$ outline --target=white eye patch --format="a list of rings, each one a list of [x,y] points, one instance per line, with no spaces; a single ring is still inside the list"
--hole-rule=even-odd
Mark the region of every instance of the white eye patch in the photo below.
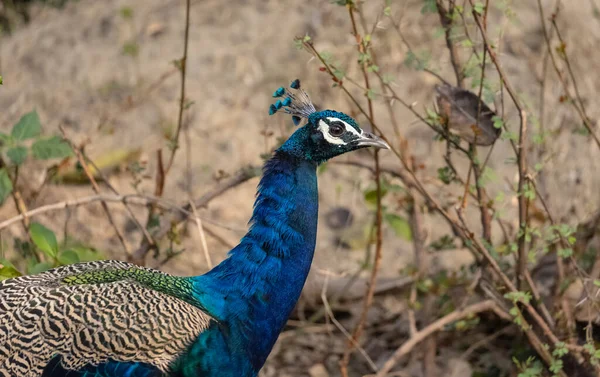
[[[333,117],[329,117],[327,118],[330,122],[337,121],[338,121],[344,124],[345,127],[347,132],[350,132],[356,135],[357,136],[361,136],[361,134],[353,127],[346,122],[338,118]]]
[[[320,130],[324,137],[329,143],[337,145],[346,145],[346,142],[340,138],[332,136],[329,131],[329,125],[324,121],[320,119],[318,129]],[[331,122],[335,121],[344,124],[346,131],[354,134],[360,137],[361,135],[357,130],[346,122],[338,118],[331,117],[326,118]]]

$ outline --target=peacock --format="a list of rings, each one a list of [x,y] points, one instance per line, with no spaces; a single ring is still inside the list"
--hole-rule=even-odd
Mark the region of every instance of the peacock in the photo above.
[[[312,263],[317,231],[318,197],[316,167],[330,158],[365,147],[390,148],[383,139],[361,129],[353,118],[341,112],[330,110],[317,111],[297,79],[287,88],[281,87],[272,94],[278,100],[268,108],[271,115],[281,110],[290,115],[296,126],[306,120],[273,154],[263,168],[248,232],[221,263],[201,276],[180,277],[116,260],[99,261],[63,266],[35,275],[18,277],[0,282],[0,376],[7,377],[193,377],[236,377],[257,376],[299,298]]]

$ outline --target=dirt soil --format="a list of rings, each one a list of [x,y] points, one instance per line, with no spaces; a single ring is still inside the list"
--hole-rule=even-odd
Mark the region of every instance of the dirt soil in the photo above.
[[[93,160],[121,150],[141,153],[139,160],[147,166],[137,191],[153,195],[157,149],[169,154],[167,135],[173,134],[177,121],[180,81],[172,62],[183,55],[184,2],[180,0],[83,0],[67,4],[63,10],[34,6],[30,25],[20,25],[12,35],[0,38],[0,70],[5,82],[0,89],[0,130],[7,130],[26,112],[36,109],[47,133],[57,133],[60,124],[77,143],[88,142],[86,149]],[[202,0],[192,2],[186,98],[193,102],[185,114],[186,131],[173,168],[167,179],[164,198],[180,204],[209,190],[215,183],[215,176],[232,173],[246,164],[261,165],[261,156],[276,144],[275,137],[289,135],[292,129],[288,118],[267,115],[273,89],[299,77],[317,105],[352,112],[352,104],[330,81],[307,52],[294,48],[293,37],[310,35],[319,50],[331,52],[353,78],[360,78],[347,10],[328,1],[255,0],[241,1]],[[365,231],[372,220],[372,209],[364,202],[363,191],[374,186],[367,171],[331,163],[320,177],[320,223],[316,257],[302,305],[313,311],[320,306],[320,293],[326,279],[340,279],[359,271],[365,260]],[[554,75],[548,82],[544,128],[562,141],[552,144],[552,150],[530,150],[531,167],[543,156],[547,169],[540,181],[556,219],[574,224],[588,217],[600,203],[600,150],[591,142],[575,131],[581,127],[571,107],[560,102],[561,85]],[[541,72],[544,43],[536,2],[514,1],[515,18],[508,21],[496,7],[490,14],[491,36],[503,32],[500,57],[505,70],[530,110],[530,136],[539,133],[539,83],[535,73]],[[328,324],[295,331],[292,325],[282,337],[261,375],[326,377],[340,375],[337,364],[345,345],[345,337]],[[559,20],[590,119],[599,119],[600,76],[596,74],[599,60],[600,22],[592,16],[591,2],[579,1],[577,7],[565,6]],[[422,113],[425,106],[432,107],[434,76],[404,66],[408,51],[386,17],[382,19],[372,36],[382,72],[395,75],[397,93]],[[207,237],[212,261],[219,262],[244,233],[251,211],[257,178],[221,196],[199,211],[207,229],[222,238]],[[430,52],[432,67],[450,82],[454,77],[436,13],[421,14],[422,0],[393,1],[392,12],[413,50]],[[37,219],[62,234],[64,230],[110,257],[125,259],[124,252],[98,204],[42,216]],[[399,319],[406,308],[402,297],[379,296],[368,323],[387,322],[364,348],[380,366],[407,333],[406,324]],[[397,102],[393,105],[423,177],[436,177],[443,160],[444,144],[433,141],[434,133]],[[497,172],[489,187],[493,197],[502,192],[508,198],[501,207],[504,219],[516,229],[515,165],[506,161],[511,147],[507,140],[495,145],[488,165]],[[180,247],[187,250],[160,268],[181,275],[201,274],[207,270],[195,224],[189,223]],[[394,281],[413,259],[411,243],[385,228],[382,278]],[[89,186],[49,185],[34,199],[28,199],[28,208],[93,194]],[[474,366],[458,357],[460,350],[443,346],[436,359],[447,376],[469,376]],[[431,254],[431,268],[457,270],[473,261],[469,252],[459,249]],[[139,245],[142,236],[119,205],[111,205],[131,251]],[[25,194],[42,184],[47,164],[28,162],[22,174],[22,189]],[[107,171],[111,184],[122,194],[135,192],[132,175],[125,169]],[[443,220],[426,213],[427,243],[449,232]],[[391,120],[382,99],[375,102],[376,122],[392,136]],[[368,365],[358,353],[351,364],[353,377],[370,372]],[[368,1],[363,12],[371,24],[385,2]],[[434,193],[439,192],[448,203],[461,194],[451,195],[433,179],[426,180]],[[354,305],[341,315],[345,326],[350,329],[361,305]],[[347,209],[352,215],[352,225],[341,231],[333,228]],[[517,112],[508,105],[505,112],[511,130],[517,130]],[[416,359],[409,362],[406,375],[420,377],[423,371]],[[0,221],[17,213],[9,200],[0,211]],[[23,235],[19,223],[1,233],[7,238]],[[476,229],[478,221],[474,208],[469,220]],[[385,163],[396,163],[393,157],[381,153]],[[457,163],[464,175],[468,166],[458,158]],[[366,154],[340,157],[345,159],[368,158]],[[135,212],[143,222],[145,210],[139,207]],[[548,12],[554,1],[542,1]],[[341,236],[350,247],[338,247]],[[499,229],[494,229],[494,237],[502,238]],[[352,87],[360,98],[361,88]],[[130,8],[133,17],[123,17]]]

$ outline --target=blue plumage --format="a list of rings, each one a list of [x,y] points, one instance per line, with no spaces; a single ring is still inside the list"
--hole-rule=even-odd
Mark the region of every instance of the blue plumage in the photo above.
[[[37,276],[14,279],[0,283],[0,289],[10,300],[5,304],[0,294],[0,367],[6,354],[31,351],[2,340],[3,321],[20,321],[19,306],[13,308],[11,302],[26,302],[30,298],[18,296],[24,287],[34,286],[38,279],[49,292],[50,300],[46,302],[36,298],[38,305],[49,305],[31,315],[42,315],[52,308],[67,308],[66,302],[55,303],[58,297],[71,297],[79,305],[86,301],[85,313],[69,312],[74,318],[64,318],[64,311],[51,318],[41,319],[30,323],[41,323],[61,316],[60,325],[48,328],[67,329],[53,342],[44,343],[44,337],[36,338],[27,331],[21,341],[34,341],[38,351],[27,354],[46,377],[255,377],[267,358],[299,297],[310,269],[316,242],[318,207],[318,197],[316,169],[320,163],[343,153],[370,146],[387,148],[387,144],[377,137],[360,129],[355,120],[345,114],[330,110],[316,112],[306,93],[300,89],[299,79],[290,85],[296,94],[282,88],[274,92],[274,97],[286,96],[270,107],[272,114],[283,107],[297,123],[304,117],[308,122],[293,134],[266,163],[259,185],[248,232],[224,261],[204,275],[180,278],[116,261],[95,262],[49,271]],[[98,317],[102,326],[86,328],[88,319]],[[21,364],[9,364],[9,372],[21,370]],[[74,340],[78,341],[60,348],[60,343]],[[31,372],[27,377],[40,375]]]

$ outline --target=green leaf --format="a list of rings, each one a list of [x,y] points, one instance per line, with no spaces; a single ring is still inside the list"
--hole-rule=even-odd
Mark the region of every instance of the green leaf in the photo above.
[[[32,239],[35,245],[48,256],[53,259],[55,259],[58,253],[58,243],[55,234],[49,229],[42,225],[38,223],[32,223],[29,232]]]
[[[58,158],[62,159],[71,156],[73,153],[71,148],[69,144],[56,135],[52,137],[38,140],[32,146],[32,151],[35,158],[43,160]]]
[[[494,128],[499,129],[503,128],[504,122],[502,118],[502,117],[496,115],[492,117],[493,124]]]
[[[447,185],[451,183],[452,181],[456,179],[456,175],[454,172],[450,167],[446,166],[447,167],[438,168],[437,173],[438,171],[438,179],[440,179],[443,183]]]
[[[564,259],[571,257],[573,254],[573,250],[570,248],[562,248],[557,251],[558,256],[559,256]]]
[[[408,241],[412,240],[412,233],[409,222],[404,218],[395,214],[388,213],[384,215],[384,219],[391,227],[398,236]]]
[[[12,137],[9,135],[2,133],[0,133],[0,146],[10,143],[12,141]]]
[[[6,168],[2,168],[1,170],[0,168],[0,206],[4,201],[11,193],[13,189],[12,181],[11,181],[7,171]]]
[[[364,196],[366,202],[371,205],[376,206],[377,204],[377,190],[378,189],[375,188],[365,191]],[[387,188],[383,187],[381,189],[381,197],[383,198],[387,193]]]
[[[12,161],[13,164],[17,165],[21,165],[25,160],[27,156],[27,148],[23,146],[18,146],[8,149],[7,154],[8,158]]]
[[[119,11],[121,17],[127,20],[132,19],[134,14],[134,12],[132,8],[128,6],[123,6]]]
[[[83,246],[74,246],[69,248],[69,250],[75,252],[79,261],[82,262],[87,262],[99,260],[104,259],[101,253],[91,248]]]
[[[54,267],[54,265],[50,263],[46,262],[42,262],[36,264],[29,268],[28,273],[33,275],[34,274],[38,274],[42,272],[46,271]]]
[[[476,2],[473,6],[473,10],[477,13],[481,15],[482,14],[483,14],[485,7],[481,2]]]
[[[59,254],[58,259],[59,263],[63,265],[67,265],[76,263],[80,262],[80,259],[78,254],[73,250],[67,250],[63,251]]]
[[[39,136],[41,133],[41,126],[39,118],[37,113],[35,110],[22,116],[20,120],[13,126],[11,133],[12,137],[16,140],[20,141],[33,138]]]
[[[3,85],[3,78],[0,74],[0,85]]]
[[[12,266],[3,266],[0,270],[0,281],[16,277],[23,275],[22,274]]]

